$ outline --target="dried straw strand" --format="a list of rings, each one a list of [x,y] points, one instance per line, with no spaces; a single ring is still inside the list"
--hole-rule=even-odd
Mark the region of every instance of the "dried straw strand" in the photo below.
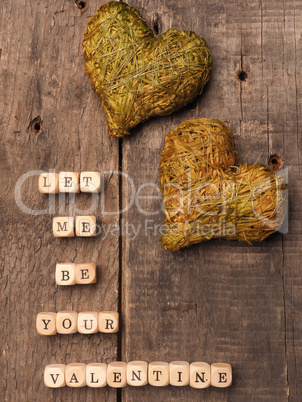
[[[99,96],[107,118],[108,133],[116,137],[122,137],[129,134],[130,129],[152,116],[166,115],[176,111],[190,102],[202,91],[209,78],[212,60],[211,54],[204,40],[192,32],[170,30],[157,38],[136,9],[122,2],[109,2],[99,8],[96,14],[89,20],[83,43],[83,51],[85,62],[85,72],[89,76],[92,87]]]
[[[237,156],[235,149],[233,135],[229,128],[219,120],[201,119],[187,120],[167,135],[164,149],[161,154],[160,169],[160,182],[166,216],[165,223],[165,233],[161,240],[162,244],[166,249],[177,250],[195,243],[203,242],[215,238],[244,241],[250,244],[256,241],[261,241],[281,227],[286,214],[286,201],[283,195],[285,183],[275,172],[262,165],[243,164],[238,167],[234,167]]]

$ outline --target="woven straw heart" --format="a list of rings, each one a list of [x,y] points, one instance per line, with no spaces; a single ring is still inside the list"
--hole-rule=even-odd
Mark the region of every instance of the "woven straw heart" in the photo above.
[[[219,120],[201,119],[185,121],[167,135],[164,148],[161,155],[160,168],[160,181],[166,217],[165,233],[162,239],[162,244],[166,249],[177,250],[195,243],[203,242],[215,238],[244,241],[251,243],[255,241],[261,241],[271,234],[280,229],[285,220],[287,208],[286,187],[285,179],[280,173],[273,171],[262,165],[243,164],[235,168],[237,154],[235,150],[233,135],[229,128]]]
[[[83,43],[86,74],[90,77],[92,88],[100,97],[103,108],[106,114],[108,133],[116,137],[122,137],[129,134],[130,129],[152,116],[167,115],[177,110],[192,101],[203,89],[209,78],[212,59],[211,54],[204,40],[192,32],[170,30],[157,38],[136,9],[122,2],[110,2],[100,7],[95,15],[90,19]]]

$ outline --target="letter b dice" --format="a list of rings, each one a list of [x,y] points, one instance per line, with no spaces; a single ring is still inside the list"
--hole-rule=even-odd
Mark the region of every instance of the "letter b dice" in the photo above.
[[[76,284],[75,273],[75,268],[76,264],[72,263],[59,263],[57,264],[56,265],[56,284],[59,285],[65,286],[74,285]]]

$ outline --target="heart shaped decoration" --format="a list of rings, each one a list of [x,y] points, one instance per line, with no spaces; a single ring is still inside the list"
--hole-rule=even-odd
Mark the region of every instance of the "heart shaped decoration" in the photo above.
[[[92,87],[99,96],[107,118],[108,133],[116,137],[122,137],[129,134],[130,129],[152,116],[167,115],[177,110],[192,101],[203,89],[209,78],[212,60],[211,54],[204,40],[192,32],[170,30],[157,38],[136,9],[122,2],[109,2],[99,8],[96,14],[89,20],[83,43],[83,51],[85,62],[85,72],[89,76]]]
[[[254,241],[261,241],[274,232],[281,229],[287,213],[286,181],[282,174],[258,164],[243,164],[237,167],[235,165],[237,154],[235,150],[233,135],[230,129],[219,120],[201,119],[185,121],[167,135],[164,148],[161,154],[160,167],[160,182],[166,216],[165,223],[165,233],[161,240],[164,247],[173,251],[192,244],[206,241],[215,238],[244,241],[250,244]]]

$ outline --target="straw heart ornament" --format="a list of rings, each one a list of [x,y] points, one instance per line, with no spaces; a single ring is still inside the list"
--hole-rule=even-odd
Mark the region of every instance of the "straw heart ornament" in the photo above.
[[[122,2],[109,2],[99,8],[96,14],[89,20],[83,43],[83,51],[85,62],[85,72],[89,76],[92,87],[99,96],[107,118],[107,125],[109,134],[116,137],[123,137],[130,134],[129,130],[152,116],[167,115],[176,111],[190,102],[202,91],[209,78],[212,60],[211,54],[204,40],[192,32],[179,31],[172,29],[157,38],[147,23],[141,16],[136,9]]]
[[[237,158],[232,131],[220,120],[203,119],[187,120],[181,124],[167,135],[164,148],[161,154],[160,167],[160,182],[166,216],[165,223],[165,232],[161,240],[163,247],[174,251],[192,244],[206,241],[215,238],[244,241],[250,243],[262,240],[281,228],[287,214],[286,179],[279,173],[259,164],[250,164],[244,163],[236,168],[235,163]]]

